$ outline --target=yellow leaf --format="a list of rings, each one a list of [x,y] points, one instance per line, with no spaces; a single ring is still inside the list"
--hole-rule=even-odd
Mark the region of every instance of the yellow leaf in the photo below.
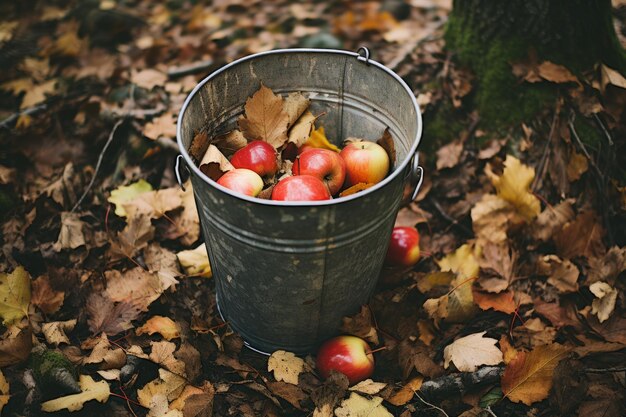
[[[404,405],[413,398],[415,392],[419,390],[423,382],[423,376],[419,376],[412,379],[398,391],[391,396],[387,401],[392,404],[396,406],[400,406]]]
[[[353,392],[348,399],[343,400],[339,407],[335,411],[335,417],[394,417],[382,404],[383,399],[376,396],[368,399]]]
[[[159,378],[152,381],[147,384],[141,389],[137,391],[137,398],[140,404],[147,408],[153,408],[153,398],[159,396],[164,396],[167,400],[171,401],[177,398],[182,393],[187,382],[184,378],[160,367],[159,372]]]
[[[12,39],[14,30],[18,27],[19,23],[18,21],[5,21],[0,23],[0,44],[1,44]]]
[[[148,182],[142,179],[127,186],[121,186],[111,192],[111,194],[107,201],[116,205],[115,214],[121,217],[126,217],[127,215],[125,208],[124,210],[123,204],[130,202],[141,194],[154,190]]]
[[[451,361],[460,372],[474,372],[479,366],[486,365],[496,365],[503,361],[503,354],[495,345],[498,341],[495,339],[483,337],[486,332],[482,332],[469,335],[456,340],[444,348],[444,366],[447,370]]]
[[[168,341],[176,338],[180,338],[180,329],[178,325],[174,321],[167,317],[159,316],[154,316],[147,321],[143,326],[137,329],[136,334],[139,335],[147,333],[147,334],[151,335],[155,333],[159,333]]]
[[[204,243],[192,250],[185,250],[177,253],[178,260],[188,276],[199,276],[209,278],[212,276],[211,265],[210,267],[206,246]]]
[[[355,385],[349,388],[350,391],[354,391],[359,392],[365,394],[372,395],[376,394],[386,387],[387,383],[375,382],[371,379],[367,379],[362,381]]]
[[[3,320],[3,325],[8,326],[19,321],[23,318],[28,315],[28,308],[31,296],[30,277],[28,273],[22,266],[18,266],[11,274],[4,273],[0,273],[0,316]]]
[[[527,405],[543,400],[548,397],[548,394],[552,386],[552,379],[554,371],[558,363],[567,354],[567,349],[560,345],[556,344],[550,344],[537,347],[532,352],[519,352],[515,358],[506,366],[501,382],[502,389],[504,396],[509,398],[512,402],[522,402]]]
[[[451,271],[457,274],[462,279],[474,278],[478,277],[479,267],[477,259],[480,255],[480,250],[478,247],[474,248],[468,244],[464,244],[453,253],[446,256],[439,261],[438,264],[442,271]]]
[[[485,171],[496,189],[498,196],[512,204],[518,212],[527,222],[538,216],[540,210],[540,201],[530,191],[530,186],[535,176],[535,170],[523,164],[516,158],[508,154],[504,164],[505,167],[502,176],[495,175],[489,166]]]
[[[275,379],[278,381],[282,381],[296,385],[298,384],[298,380],[299,374],[305,369],[305,362],[294,354],[283,350],[278,350],[271,355],[268,361],[268,371],[273,371]]]
[[[3,408],[8,402],[10,398],[9,391],[9,384],[1,371],[0,372],[0,412],[1,414]]]
[[[41,84],[36,85],[27,91],[22,100],[20,107],[20,109],[23,109],[31,107],[43,102],[46,98],[46,94],[53,94],[56,90],[56,86],[57,80],[53,79],[48,81]]]
[[[314,121],[317,119],[308,109],[305,113],[303,113],[300,117],[290,129],[288,135],[288,142],[293,143],[298,147],[302,146],[308,139],[312,130]]]
[[[373,183],[358,183],[342,191],[339,196],[342,197],[351,195],[367,189],[376,184]]]
[[[315,148],[319,148],[331,150],[337,152],[341,150],[336,146],[329,142],[325,134],[324,127],[320,127],[317,129],[313,130],[309,138],[305,144],[306,146],[310,146]]]
[[[11,91],[15,95],[31,90],[33,87],[33,83],[32,78],[19,78],[0,84],[0,89],[6,91]]]
[[[48,412],[53,412],[65,409],[71,412],[79,410],[83,408],[85,402],[92,400],[96,400],[104,404],[108,400],[110,393],[110,389],[108,383],[104,381],[95,382],[89,375],[80,375],[79,384],[82,391],[81,393],[66,396],[47,401],[41,404],[41,410]]]
[[[44,323],[42,327],[42,331],[46,339],[49,344],[57,345],[63,343],[70,344],[70,341],[67,336],[65,332],[71,332],[74,328],[77,322],[77,319],[74,319],[66,321],[61,321],[46,323]]]

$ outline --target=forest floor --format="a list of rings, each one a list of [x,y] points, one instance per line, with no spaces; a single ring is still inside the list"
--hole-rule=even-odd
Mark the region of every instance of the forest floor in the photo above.
[[[482,125],[470,102],[477,83],[446,48],[443,33],[451,0],[364,2],[333,1],[306,5],[287,1],[217,0],[207,7],[190,1],[94,0],[88,1],[4,2],[0,7],[0,233],[0,409],[3,416],[69,415],[122,416],[434,416],[623,416],[625,412],[626,314],[626,185],[624,169],[626,78],[607,67],[579,75],[553,63],[511,63],[519,82],[552,83],[559,97],[534,119],[495,133]],[[191,186],[182,192],[174,177],[176,118],[189,91],[210,72],[242,56],[280,47],[370,48],[373,58],[397,72],[416,94],[426,128],[420,148],[426,176],[418,197],[399,212],[397,224],[419,229],[422,258],[414,267],[399,270],[385,266],[371,303],[343,322],[342,332],[365,338],[376,352],[373,378],[352,388],[339,373],[324,381],[318,376],[312,355],[301,359],[281,351],[268,358],[244,347],[243,340],[222,321],[216,308],[214,283],[203,247]],[[626,6],[614,1],[617,30],[623,42]]]

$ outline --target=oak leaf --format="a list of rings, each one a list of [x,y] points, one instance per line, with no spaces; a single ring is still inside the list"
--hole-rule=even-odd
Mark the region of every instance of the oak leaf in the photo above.
[[[560,360],[564,358],[568,351],[565,347],[557,344],[550,344],[537,347],[529,352],[519,352],[516,358],[511,361],[506,367],[501,381],[502,389],[504,396],[517,403],[522,402],[527,405],[531,405],[535,402],[543,400],[548,397],[549,392],[552,386],[552,378],[555,369]]]
[[[339,407],[335,409],[335,417],[390,417],[394,416],[382,405],[383,398],[375,396],[369,399],[352,392],[349,398],[342,401]]]
[[[188,276],[199,276],[209,278],[212,276],[212,272],[205,243],[201,243],[197,248],[190,250],[179,251],[176,255],[181,265]]]
[[[153,189],[151,185],[146,181],[142,179],[126,186],[121,186],[111,191],[110,195],[107,199],[108,202],[115,204],[115,214],[121,217],[126,217],[127,215],[124,205],[138,197],[140,195],[152,191]]]
[[[108,400],[110,393],[110,389],[108,383],[104,381],[95,382],[89,375],[80,375],[79,380],[79,384],[82,391],[81,393],[66,396],[47,401],[41,404],[42,411],[49,412],[53,412],[65,409],[71,412],[82,409],[85,403],[89,401],[94,400],[104,403]]]
[[[0,316],[3,320],[3,324],[7,326],[17,322],[28,315],[28,309],[31,298],[31,290],[30,275],[22,266],[18,266],[12,273],[0,273]]]
[[[305,369],[305,362],[294,354],[283,350],[279,350],[274,352],[273,352],[268,361],[268,371],[274,373],[274,376],[277,381],[282,381],[296,385],[297,385],[299,376]]]
[[[289,123],[289,116],[284,109],[284,101],[282,97],[275,95],[266,85],[261,85],[261,87],[252,97],[248,98],[244,107],[245,111],[245,116],[240,117],[238,121],[240,129],[246,138],[250,140],[262,140],[267,142],[277,149],[284,145],[287,140],[287,130]]]
[[[447,370],[451,361],[460,372],[474,372],[479,366],[486,365],[496,365],[503,361],[503,354],[495,345],[498,341],[495,339],[483,337],[486,332],[482,332],[469,335],[458,339],[444,349],[444,366]]]
[[[498,196],[512,204],[520,215],[528,222],[535,218],[540,212],[540,201],[531,193],[530,186],[535,176],[535,170],[523,164],[516,158],[508,154],[504,163],[504,170],[501,176],[494,173],[490,165],[486,168],[485,172],[496,189]]]
[[[592,314],[596,314],[600,323],[601,323],[607,320],[614,311],[618,294],[619,291],[601,280],[590,285],[589,289],[594,294],[595,298],[592,303]]]
[[[325,132],[324,127],[322,126],[312,131],[310,136],[308,140],[306,141],[305,145],[310,146],[315,148],[319,148],[331,150],[336,152],[340,152],[340,149],[335,145],[330,142],[327,138]]]
[[[176,338],[180,338],[180,329],[178,325],[174,321],[167,317],[161,316],[153,316],[142,326],[135,331],[137,335],[147,334],[151,335],[157,333],[161,334],[165,339],[169,341]]]

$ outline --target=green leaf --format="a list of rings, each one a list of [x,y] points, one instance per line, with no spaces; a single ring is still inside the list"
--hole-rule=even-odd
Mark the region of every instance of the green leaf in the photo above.
[[[494,387],[488,392],[480,399],[479,406],[482,408],[490,407],[499,401],[503,397],[503,393],[501,387]]]
[[[111,191],[111,194],[107,201],[116,205],[115,214],[121,217],[126,217],[127,214],[122,204],[128,203],[140,195],[147,192],[153,191],[152,186],[145,180],[142,179],[127,186],[121,186],[116,189]]]

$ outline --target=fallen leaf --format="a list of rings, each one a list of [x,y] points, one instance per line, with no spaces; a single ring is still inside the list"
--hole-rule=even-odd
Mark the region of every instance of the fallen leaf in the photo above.
[[[589,284],[600,281],[604,281],[610,284],[614,283],[619,275],[626,269],[626,247],[620,248],[614,246],[603,256],[589,258],[589,266],[587,273],[586,283]]]
[[[215,390],[210,382],[205,382],[200,393],[194,394],[185,399],[183,408],[182,409],[184,417],[210,417],[214,414],[212,412],[215,393]]]
[[[144,261],[150,273],[157,274],[160,280],[163,290],[166,290],[178,284],[178,280],[175,278],[181,275],[178,265],[178,260],[175,253],[167,249],[162,247],[157,243],[151,243],[143,252]]]
[[[578,180],[588,169],[588,161],[586,157],[582,154],[580,154],[572,150],[569,157],[567,164],[567,177],[568,181],[573,182]]]
[[[51,47],[50,53],[68,57],[77,57],[81,52],[84,49],[88,46],[86,39],[82,39],[78,37],[79,23],[72,19],[71,21],[65,22],[59,27],[61,34],[54,42]]]
[[[305,145],[310,147],[326,149],[331,150],[336,152],[340,152],[340,149],[335,145],[329,142],[325,134],[324,127],[319,127],[311,132],[311,134]]]
[[[335,409],[335,416],[338,417],[394,417],[382,404],[383,399],[379,397],[375,396],[369,399],[352,392],[349,398],[342,401],[338,408]]]
[[[487,310],[491,308],[496,311],[500,311],[511,315],[516,309],[516,304],[513,296],[513,292],[509,291],[497,293],[498,294],[488,293],[484,293],[473,288],[473,298],[475,303],[483,310]]]
[[[147,90],[152,90],[156,86],[163,86],[167,80],[167,75],[157,70],[153,69],[145,69],[138,72],[132,69],[131,78],[131,82]]]
[[[607,85],[613,85],[621,88],[626,90],[626,79],[620,72],[613,69],[603,64],[601,66],[601,89],[604,94]]]
[[[240,117],[238,121],[240,130],[248,140],[262,140],[268,142],[277,149],[281,147],[287,140],[287,130],[289,123],[289,116],[284,109],[284,102],[282,98],[274,94],[268,87],[261,85],[260,89],[251,97],[247,99],[245,106],[245,116]]]
[[[109,341],[108,337],[103,333],[94,347],[91,353],[82,362],[83,365],[94,364],[100,364],[99,368],[105,370],[121,368],[126,362],[126,354],[123,349],[114,347]]]
[[[444,366],[447,370],[451,361],[460,372],[474,372],[479,366],[486,365],[497,365],[503,361],[503,354],[495,345],[498,341],[495,339],[483,337],[486,332],[482,332],[469,335],[458,339],[444,349]]]
[[[515,278],[514,271],[518,256],[516,252],[510,248],[506,242],[499,244],[488,243],[483,246],[478,260],[480,267],[480,274],[478,282],[482,289],[488,292],[494,293],[498,293],[506,290]]]
[[[514,208],[511,204],[499,197],[491,194],[484,194],[480,201],[475,204],[471,210],[472,226],[479,245],[484,246],[487,242],[498,244],[507,241],[507,233],[509,221],[515,217],[515,212]]]
[[[156,118],[146,124],[143,130],[143,135],[150,139],[155,140],[161,137],[172,138],[176,138],[176,117],[170,112],[168,112]]]
[[[506,140],[502,140],[492,139],[480,150],[478,154],[478,158],[482,160],[490,159],[499,153],[502,148],[506,143]]]
[[[85,238],[83,232],[83,228],[85,227],[85,223],[81,220],[78,213],[70,212],[61,212],[61,227],[58,238],[53,247],[56,252],[59,252],[63,249],[75,249],[86,244]]]
[[[562,200],[558,205],[553,207],[548,205],[539,215],[535,220],[532,226],[533,237],[542,241],[547,241],[553,238],[555,234],[561,230],[566,223],[574,219],[575,215],[572,207],[573,199]]]
[[[399,364],[403,372],[403,378],[408,378],[413,370],[426,377],[431,378],[435,378],[443,374],[443,370],[441,366],[434,362],[431,356],[431,351],[423,344],[419,342],[416,342],[406,339],[401,341],[398,347],[398,356]]]
[[[564,225],[562,229],[554,235],[554,241],[557,249],[557,253],[563,258],[571,259],[577,256],[595,257],[600,256],[606,252],[602,240],[604,231],[595,214],[593,211],[588,210],[581,213],[572,221]]]
[[[304,391],[297,386],[289,383],[277,381],[268,381],[266,384],[269,390],[275,395],[282,398],[288,402],[293,406],[298,409],[302,410],[301,402],[305,401],[308,397],[308,395],[304,393]]]
[[[612,287],[608,284],[602,281],[598,281],[590,285],[589,289],[594,294],[595,298],[592,303],[592,314],[597,315],[599,322],[602,323],[608,319],[612,313],[614,311],[618,294],[618,290]]]
[[[479,269],[477,258],[480,254],[480,250],[468,244],[464,244],[458,248],[455,252],[449,254],[437,262],[442,272],[443,271],[451,271],[457,274],[459,278],[465,279],[478,277]]]
[[[30,274],[21,266],[17,266],[12,273],[0,273],[0,316],[3,320],[3,324],[7,326],[20,321],[28,315],[28,309],[31,297],[31,291]]]
[[[145,248],[154,237],[155,229],[150,220],[148,214],[140,213],[129,218],[126,225],[123,230],[117,233],[117,239],[111,241],[110,251],[109,255],[112,261],[118,260],[124,258],[133,259],[137,252]]]
[[[438,286],[443,286],[448,287],[451,283],[456,277],[455,273],[448,271],[443,272],[431,272],[419,278],[417,283],[419,291],[423,293],[427,293],[432,289]]]
[[[583,401],[578,410],[578,417],[623,417],[625,412],[623,403],[619,397],[614,397],[612,398],[600,398],[602,399]]]
[[[577,77],[572,74],[567,68],[561,65],[555,64],[549,61],[543,61],[538,67],[538,74],[545,80],[557,83],[561,83],[572,82],[579,83]]]
[[[106,295],[113,301],[127,303],[135,306],[142,311],[147,311],[150,304],[154,301],[159,298],[163,291],[163,287],[157,274],[151,273],[140,267],[136,267],[122,273],[116,270],[108,271],[104,273],[107,282]]]
[[[185,364],[181,361],[176,359],[173,354],[176,349],[176,345],[174,343],[166,341],[153,342],[151,344],[151,352],[149,356],[149,360],[160,365],[172,373],[185,376]]]
[[[441,170],[447,168],[452,168],[456,166],[459,162],[461,155],[463,151],[464,147],[463,143],[456,141],[454,141],[440,148],[437,152],[437,157],[436,166],[437,170]]]
[[[225,173],[235,168],[232,165],[228,160],[215,145],[211,144],[208,148],[201,161],[198,165],[199,169],[212,180],[217,181]]]
[[[562,292],[574,292],[578,291],[578,286],[577,281],[580,273],[577,267],[567,259],[563,260],[554,255],[545,255],[538,260],[537,267],[537,274],[548,276],[548,282]]]
[[[41,410],[47,412],[53,412],[65,409],[71,412],[82,409],[86,402],[93,400],[104,403],[108,400],[110,393],[110,389],[108,383],[104,381],[95,382],[89,375],[80,375],[79,380],[79,384],[82,391],[81,393],[66,396],[47,401],[41,404]]]
[[[142,193],[133,199],[124,203],[123,206],[128,218],[130,219],[138,216],[145,215],[151,219],[158,219],[162,217],[168,212],[178,208],[182,206],[181,191],[178,187],[170,187],[172,188],[161,189]]]
[[[300,117],[290,129],[288,135],[288,142],[295,144],[298,148],[302,146],[308,139],[310,135],[313,128],[313,124],[316,118],[311,112],[307,110]]]
[[[169,341],[176,338],[180,338],[180,329],[178,325],[174,321],[167,317],[159,316],[153,316],[142,326],[135,331],[137,335],[147,334],[151,335],[155,333],[161,334],[165,339]]]
[[[288,117],[288,121],[287,125],[291,127],[301,118],[303,114],[309,106],[310,101],[299,92],[292,92],[284,99],[284,103],[283,108]]]
[[[173,223],[171,228],[166,234],[167,239],[179,239],[182,245],[189,246],[197,242],[200,235],[200,223],[196,206],[193,189],[189,180],[185,185],[185,190],[182,194],[182,203],[183,211],[170,216]]]
[[[1,414],[3,408],[8,402],[10,398],[10,386],[2,372],[0,370],[0,412]]]
[[[529,352],[519,352],[516,358],[511,361],[506,367],[501,382],[504,396],[517,403],[522,402],[527,405],[546,399],[552,385],[552,376],[557,365],[566,355],[567,349],[560,345],[556,344],[551,344],[537,347]]]
[[[203,390],[199,388],[192,385],[186,385],[180,395],[170,404],[170,408],[176,410],[182,411],[187,400],[190,396],[203,393]]]
[[[329,377],[318,387],[311,392],[311,399],[315,405],[315,408],[313,414],[314,417],[333,417],[333,409],[338,402],[343,399],[349,385],[348,378],[343,374],[332,370]]]
[[[368,306],[361,306],[359,313],[350,317],[343,317],[343,322],[341,328],[342,332],[356,336],[366,340],[374,345],[378,345],[379,341],[378,334],[375,327],[371,311]]]
[[[23,362],[29,358],[32,347],[33,340],[32,332],[28,324],[23,325],[23,324],[9,326],[7,330],[0,336],[0,368],[17,364]]]
[[[15,178],[16,170],[12,168],[10,168],[0,165],[0,184],[5,184],[3,185],[9,184],[13,182]]]
[[[419,332],[419,338],[426,346],[430,346],[433,339],[435,338],[434,331],[430,322],[427,320],[420,319],[417,323],[417,325]]]
[[[107,297],[100,294],[94,293],[87,299],[86,310],[89,317],[88,322],[91,331],[94,334],[104,333],[110,335],[114,335],[120,333],[133,327],[131,321],[137,318],[140,312],[139,308],[132,304],[124,302],[120,303],[115,303]]]
[[[298,384],[298,380],[299,374],[303,372],[305,368],[305,362],[294,354],[283,350],[279,350],[272,353],[268,360],[268,371],[274,373],[274,376],[277,381],[282,381],[296,385]]]
[[[508,154],[504,163],[504,172],[499,176],[494,173],[490,165],[484,170],[496,189],[498,196],[512,204],[520,215],[528,222],[535,218],[540,212],[540,201],[531,193],[530,186],[535,176],[535,170],[523,164],[516,158]]]
[[[343,197],[351,195],[372,187],[372,186],[376,184],[370,183],[358,183],[342,191],[339,195],[339,197]]]
[[[149,192],[153,190],[152,186],[145,180],[142,179],[127,186],[121,186],[116,189],[111,191],[110,195],[107,201],[115,205],[115,214],[121,217],[126,217],[127,215],[124,205],[138,197],[141,194]]]
[[[394,166],[396,161],[396,153],[395,144],[388,127],[384,131],[380,139],[375,142],[382,147],[386,152],[388,156],[390,164],[390,168]]]
[[[382,390],[388,385],[385,383],[375,382],[371,379],[366,379],[349,388],[349,390],[365,394],[372,395],[377,394]]]
[[[419,390],[423,382],[423,377],[419,376],[412,379],[408,382],[399,390],[386,400],[396,406],[402,406],[409,402],[414,396],[415,392]]]
[[[216,137],[212,142],[225,156],[229,156],[233,154],[238,150],[246,146],[248,143],[241,131],[235,129],[225,134]],[[205,151],[200,154],[203,155]]]
[[[567,308],[562,307],[557,303],[546,303],[540,300],[535,300],[534,304],[534,308],[536,312],[548,320],[556,329],[566,326],[580,327],[580,323],[576,316],[575,309],[571,306],[567,306]]]
[[[509,340],[506,335],[502,335],[500,341],[499,340],[500,349],[503,355],[503,362],[507,365],[516,358],[519,352],[511,345]]]
[[[45,101],[47,94],[55,94],[57,87],[57,79],[52,79],[41,84],[35,85],[30,89],[25,94],[20,105],[20,110],[26,109],[32,107],[41,103]]]
[[[166,409],[167,407],[167,401],[175,400],[183,391],[187,383],[185,379],[167,370],[161,368],[159,371],[159,378],[156,379],[148,383],[141,389],[137,390],[137,399],[141,405],[147,408],[153,408],[154,406],[153,401],[156,396],[163,396],[166,400]]]
[[[212,272],[205,243],[203,243],[194,249],[190,250],[185,250],[177,253],[176,255],[181,265],[188,276],[199,276],[209,278],[212,276]]]
[[[178,350],[174,354],[176,358],[184,363],[185,367],[185,373],[188,380],[193,381],[202,373],[202,368],[201,357],[200,353],[194,346],[187,342],[183,342]]]
[[[62,343],[70,344],[70,341],[67,336],[65,332],[71,332],[74,328],[77,322],[76,318],[71,320],[46,323],[42,324],[42,331],[48,343],[56,346]]]

